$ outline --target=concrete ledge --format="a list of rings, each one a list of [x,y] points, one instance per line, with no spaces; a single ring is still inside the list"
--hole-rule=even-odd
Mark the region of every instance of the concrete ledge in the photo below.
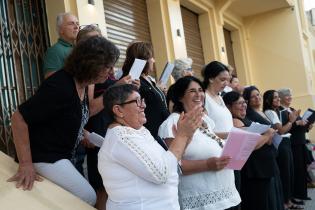
[[[5,181],[16,172],[18,165],[11,158],[0,151],[0,205],[0,209],[9,210],[22,210],[20,209],[29,210],[96,210],[88,204],[78,198],[67,191],[58,186],[46,179],[41,182],[35,182],[32,191],[24,191],[15,187],[15,183]]]

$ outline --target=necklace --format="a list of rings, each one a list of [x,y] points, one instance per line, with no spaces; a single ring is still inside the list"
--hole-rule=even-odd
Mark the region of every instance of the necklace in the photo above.
[[[214,102],[223,107],[225,107],[225,105],[222,99],[219,95],[220,94],[214,94],[209,90],[207,90],[207,92],[209,96]]]
[[[199,130],[204,134],[217,142],[220,147],[223,148],[223,140],[214,134],[210,132],[210,131],[206,123],[203,120],[201,127],[199,127]]]

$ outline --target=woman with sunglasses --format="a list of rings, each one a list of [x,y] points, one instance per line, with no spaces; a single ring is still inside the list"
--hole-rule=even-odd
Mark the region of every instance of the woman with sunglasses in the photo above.
[[[99,159],[98,164],[98,168],[102,177],[105,188],[108,194],[108,199],[106,205],[106,210],[135,210],[142,209],[159,210],[164,209],[175,210],[179,210],[178,197],[178,179],[177,168],[185,149],[191,138],[194,132],[201,125],[202,107],[197,107],[188,113],[181,115],[177,125],[176,137],[170,146],[168,151],[165,151],[154,139],[148,130],[143,126],[146,122],[146,117],[144,111],[146,107],[146,103],[141,97],[136,87],[129,84],[123,85],[114,85],[107,90],[104,95],[104,104],[105,110],[111,118],[111,123],[108,129],[102,146],[98,155]]]

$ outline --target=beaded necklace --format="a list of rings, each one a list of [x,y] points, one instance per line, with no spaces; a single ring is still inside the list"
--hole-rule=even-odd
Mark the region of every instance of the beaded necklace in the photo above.
[[[206,123],[205,124],[204,120],[202,124],[200,128],[199,126],[199,130],[204,134],[217,142],[220,147],[223,148],[224,144],[223,146],[223,140],[214,134],[210,132],[210,131]]]

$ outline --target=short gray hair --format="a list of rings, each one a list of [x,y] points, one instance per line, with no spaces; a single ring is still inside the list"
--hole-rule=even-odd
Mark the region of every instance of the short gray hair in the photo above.
[[[172,75],[175,80],[176,81],[183,76],[184,70],[187,70],[192,68],[192,62],[193,62],[191,58],[179,58],[174,61],[174,65],[175,65],[174,69],[172,73]]]
[[[279,95],[280,99],[282,99],[286,96],[292,95],[292,90],[289,88],[282,88],[277,91]]]
[[[64,13],[59,13],[56,18],[56,30],[59,36],[60,36],[60,28],[63,23],[64,17],[67,16],[72,16],[72,14],[68,12]]]

